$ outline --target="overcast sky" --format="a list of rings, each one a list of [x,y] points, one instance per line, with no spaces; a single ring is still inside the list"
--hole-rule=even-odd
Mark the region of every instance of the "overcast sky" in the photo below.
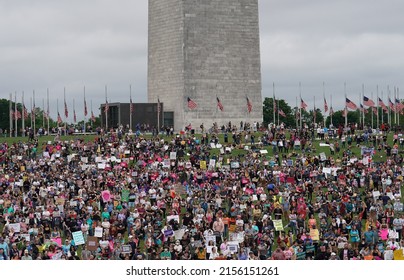
[[[42,100],[46,98],[46,88],[50,89],[51,117],[56,117],[56,99],[59,98],[59,111],[63,113],[63,90],[65,86],[71,117],[74,97],[78,119],[83,118],[83,87],[86,86],[87,105],[92,99],[94,114],[98,113],[97,106],[105,100],[104,87],[108,85],[108,99],[112,102],[129,102],[129,85],[132,84],[132,98],[134,102],[147,102],[147,0],[89,0],[85,1],[79,0],[26,0],[12,1],[0,0],[0,98],[8,98],[10,92],[16,92],[19,103],[24,90],[27,105],[35,89],[36,95],[36,105],[42,106]],[[335,1],[313,0],[302,1],[290,0],[260,0],[260,24],[263,97],[271,97],[274,83],[276,95],[283,98],[293,106],[301,88],[302,97],[312,108],[315,95],[317,107],[323,108],[323,81],[328,104],[332,93],[334,109],[340,109],[344,102],[344,81],[349,99],[358,104],[363,83],[365,87],[365,95],[376,98],[376,84],[387,101],[387,86],[403,88],[401,78],[404,71],[404,22],[402,14],[404,10],[404,0],[341,0]]]

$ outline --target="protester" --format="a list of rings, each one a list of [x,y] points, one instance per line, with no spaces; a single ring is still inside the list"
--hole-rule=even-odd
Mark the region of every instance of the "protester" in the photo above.
[[[200,137],[187,132],[162,138],[156,133],[151,137],[140,134],[128,135],[116,130],[101,133],[92,141],[86,142],[79,138],[68,141],[56,140],[42,143],[40,138],[26,143],[20,142],[9,145],[5,143],[0,145],[0,203],[2,231],[0,241],[0,260],[60,259],[128,259],[233,260],[261,259],[292,260],[320,259],[325,260],[380,259],[403,258],[398,250],[403,248],[402,231],[404,221],[401,189],[403,177],[402,156],[390,149],[386,139],[367,134],[367,146],[362,141],[359,132],[343,134],[337,139],[338,132],[328,135],[319,129],[319,141],[308,128],[298,132],[282,127],[272,127],[255,135],[244,122],[241,130],[234,125],[223,126],[221,131],[233,137],[221,143],[215,129],[203,132]],[[313,140],[338,148],[328,157],[316,152]],[[354,153],[351,144],[355,144],[352,139],[363,145],[360,153]],[[380,145],[385,160],[379,162],[374,153]],[[275,151],[270,157],[266,150]]]

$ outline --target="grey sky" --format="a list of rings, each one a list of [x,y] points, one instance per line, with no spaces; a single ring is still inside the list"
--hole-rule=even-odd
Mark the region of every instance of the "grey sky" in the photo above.
[[[46,96],[46,88],[50,90],[52,118],[56,117],[56,99],[59,98],[59,111],[63,113],[63,89],[65,85],[72,122],[73,97],[75,98],[77,118],[83,119],[83,89],[85,85],[88,107],[92,99],[94,114],[98,113],[97,106],[105,100],[104,86],[108,84],[108,99],[112,102],[129,102],[129,85],[132,84],[132,97],[135,102],[146,102],[147,88],[147,0],[96,0],[80,1],[28,0],[10,1],[0,0],[0,98],[8,98],[10,92],[17,92],[17,98],[21,101],[21,94],[24,90],[27,105],[34,89],[36,93],[36,105],[42,106],[42,101]],[[404,22],[401,13],[404,9],[404,2],[397,0],[376,1],[370,0],[343,0],[335,1],[313,0],[302,1],[282,0],[260,0],[260,25],[263,97],[272,96],[272,83],[275,83],[276,96],[283,98],[293,106],[299,93],[298,83],[302,83],[302,97],[312,109],[315,95],[317,107],[323,108],[322,85],[325,81],[326,98],[329,103],[329,95],[333,94],[334,109],[339,109],[343,106],[344,82],[346,82],[348,97],[358,105],[362,84],[365,83],[365,95],[376,98],[376,85],[383,91],[385,102],[387,85],[402,88],[401,75],[404,71]]]

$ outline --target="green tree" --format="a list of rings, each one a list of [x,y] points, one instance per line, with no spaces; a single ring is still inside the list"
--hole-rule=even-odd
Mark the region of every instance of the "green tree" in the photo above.
[[[283,122],[288,127],[295,127],[295,113],[289,105],[289,104],[284,101],[286,100],[280,99],[275,101],[277,102],[276,106],[277,108],[279,107],[284,113],[287,116],[281,116],[283,115],[279,114],[279,123]],[[264,124],[267,125],[270,123],[278,123],[278,112],[275,112],[275,120],[274,122],[273,111],[274,106],[273,102],[273,98],[268,98],[268,97],[264,99],[263,106]]]
[[[336,111],[332,116],[332,122],[334,126],[335,127],[341,126],[339,125],[345,126],[345,118],[343,115],[343,110],[339,110],[341,111]],[[359,113],[358,115],[357,111],[348,111],[347,120],[348,123],[358,123],[359,119]],[[331,118],[329,115],[326,120],[326,126],[329,127],[331,123]]]

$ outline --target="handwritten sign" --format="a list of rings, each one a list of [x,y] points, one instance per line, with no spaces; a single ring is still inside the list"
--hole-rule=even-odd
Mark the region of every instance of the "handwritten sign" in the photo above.
[[[85,244],[84,235],[83,237],[83,232],[81,231],[77,231],[72,233],[73,239],[75,243],[75,245],[80,245]]]
[[[282,220],[273,220],[274,226],[276,231],[283,231],[284,229],[283,225]]]

